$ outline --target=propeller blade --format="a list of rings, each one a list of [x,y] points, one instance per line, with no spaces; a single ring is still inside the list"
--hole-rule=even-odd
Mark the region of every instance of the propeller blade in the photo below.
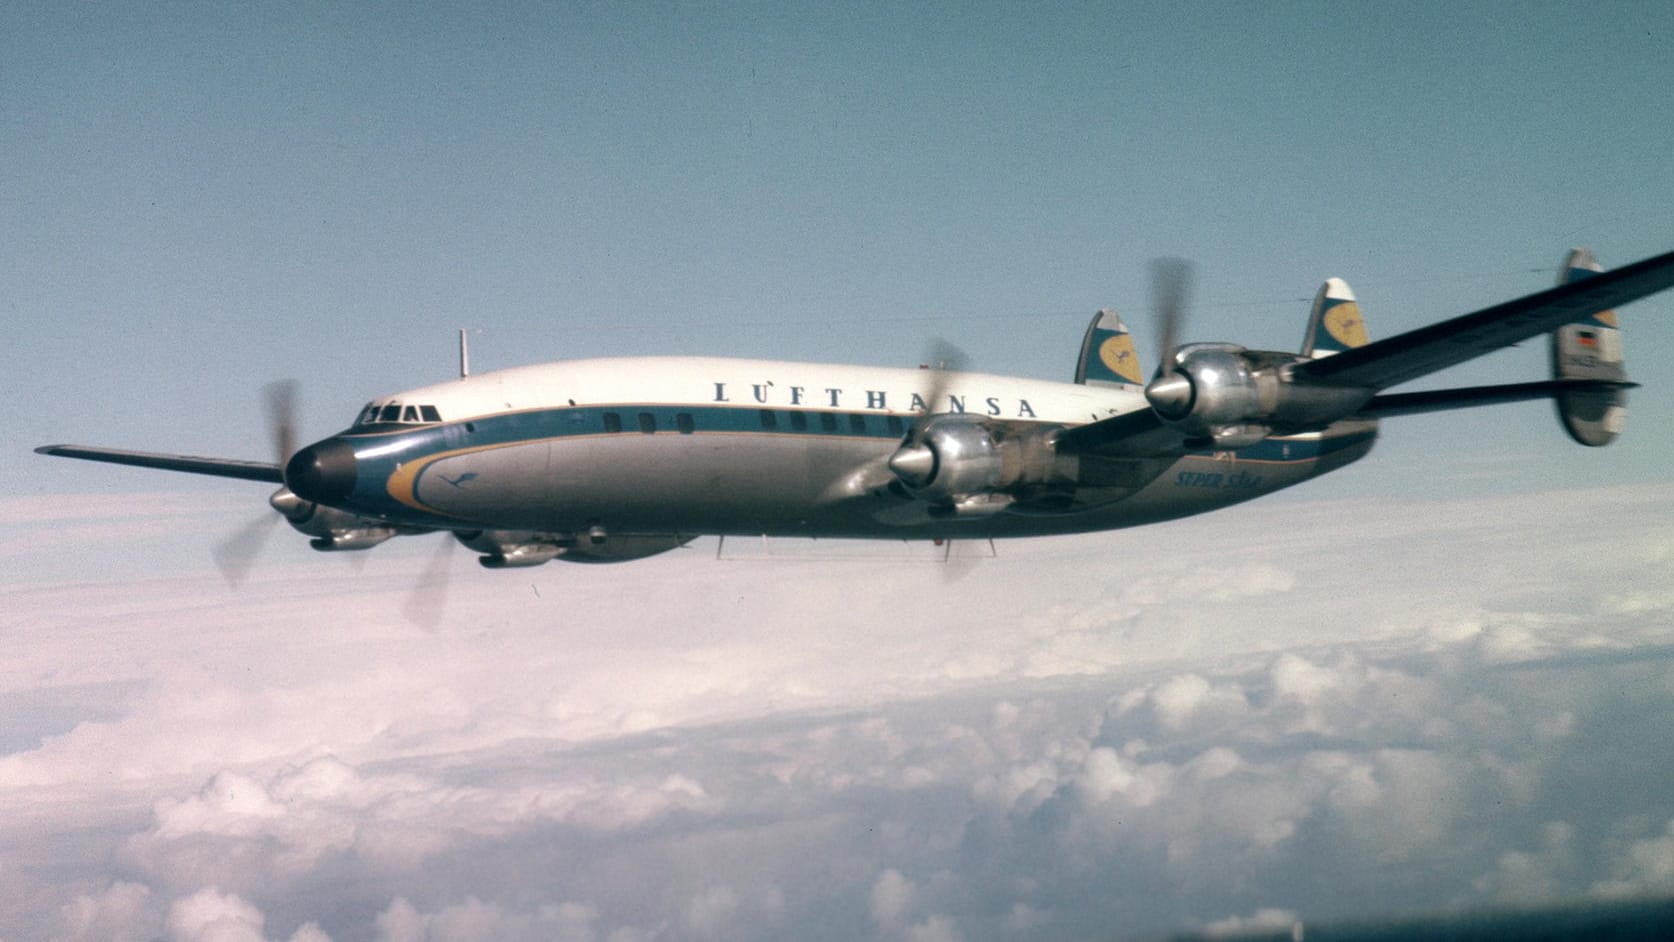
[[[1176,257],[1153,258],[1150,268],[1153,313],[1156,320],[1160,344],[1157,370],[1162,373],[1170,355],[1178,345],[1182,330],[1186,301],[1195,266],[1188,260]]]
[[[962,350],[943,338],[935,337],[930,342],[926,359],[928,378],[921,397],[926,406],[926,410],[914,417],[909,428],[908,441],[915,447],[921,445],[923,432],[932,417],[945,410],[946,392],[954,375],[966,371],[969,358]]]
[[[229,585],[234,588],[241,587],[277,523],[277,517],[270,514],[263,515],[240,528],[216,544],[212,551],[213,560]]]
[[[236,588],[242,585],[271,534],[277,519],[269,514],[240,528],[219,543],[212,549],[212,557],[230,586]],[[296,417],[297,384],[293,379],[268,384],[263,391],[269,426],[278,463],[282,466],[296,450]],[[269,497],[269,505],[282,516],[292,521],[305,520],[313,511],[312,505],[299,499],[284,486]]]
[[[293,379],[268,384],[263,390],[267,408],[270,428],[272,432],[277,460],[282,467],[296,451],[296,414],[297,384]]]
[[[443,540],[411,590],[402,606],[403,614],[409,622],[427,632],[434,632],[440,626],[446,603],[453,552],[457,541],[451,531],[443,531]]]

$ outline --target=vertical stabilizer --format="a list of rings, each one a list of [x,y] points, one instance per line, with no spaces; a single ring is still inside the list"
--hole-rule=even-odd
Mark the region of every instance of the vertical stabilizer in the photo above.
[[[1075,383],[1093,385],[1140,385],[1144,383],[1143,374],[1135,346],[1126,326],[1115,311],[1101,310],[1096,313],[1085,334],[1074,378]]]
[[[1627,380],[1618,320],[1615,311],[1603,311],[1559,328],[1552,335],[1553,377],[1559,380],[1582,380],[1623,383]],[[1625,423],[1626,389],[1586,389],[1560,392],[1555,398],[1559,418],[1570,436],[1579,443],[1590,446],[1608,445],[1618,437]],[[1586,248],[1575,248],[1568,254],[1559,277],[1559,285],[1583,279],[1604,269]]]
[[[1305,356],[1321,358],[1365,345],[1368,341],[1368,333],[1354,294],[1344,280],[1330,277],[1319,289],[1310,312],[1310,317],[1301,352]]]

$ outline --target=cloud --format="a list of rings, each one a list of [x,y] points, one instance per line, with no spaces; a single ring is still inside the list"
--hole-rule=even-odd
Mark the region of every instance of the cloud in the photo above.
[[[346,858],[356,867],[391,873],[419,866],[428,858],[471,840],[500,837],[545,824],[564,824],[591,831],[634,829],[679,809],[700,810],[707,798],[701,786],[680,774],[667,775],[656,781],[602,780],[575,774],[536,784],[485,786],[448,783],[435,776],[388,773],[366,774],[330,756],[282,769],[266,780],[232,771],[217,772],[195,795],[182,799],[163,798],[156,803],[152,826],[125,843],[126,857],[142,870],[179,886],[215,879],[237,887],[288,886],[329,860]]]
[[[1674,820],[1669,820],[1659,834],[1633,840],[1617,850],[1609,864],[1612,876],[1595,884],[1593,892],[1612,898],[1664,897],[1674,893]]]
[[[1572,870],[1576,865],[1576,828],[1564,821],[1552,821],[1541,828],[1537,846],[1529,849],[1510,849],[1501,854],[1492,871],[1479,878],[1474,885],[1477,891],[1498,902],[1510,904],[1539,904],[1562,898],[1561,889],[1572,880]]]
[[[265,916],[258,908],[236,895],[222,893],[211,887],[177,900],[170,906],[165,922],[165,935],[169,942],[268,942],[264,932]],[[297,929],[289,938],[289,942],[330,942],[330,938],[315,923],[307,923]]]
[[[1250,915],[1229,917],[1211,922],[1204,927],[1204,935],[1213,938],[1221,938],[1260,934],[1267,935],[1292,930],[1301,923],[1295,913],[1288,910],[1273,908],[1263,908]]]
[[[1109,535],[1018,543],[949,589],[898,562],[737,565],[678,557],[607,569],[458,574],[436,632],[414,630],[397,611],[409,574],[400,555],[373,557],[364,571],[297,569],[231,596],[209,575],[43,586],[10,595],[14,650],[0,687],[35,728],[0,756],[0,854],[12,901],[0,901],[0,936],[98,938],[131,924],[140,938],[408,939],[899,938],[1047,938],[1163,932],[1293,915],[1311,922],[1392,912],[1669,892],[1670,806],[1660,757],[1674,746],[1674,607],[1644,587],[1674,576],[1660,528],[1674,497],[1632,491],[1339,513],[1277,505],[1169,527],[1146,558],[1112,553]],[[1195,549],[1207,540],[1255,547],[1224,569],[1206,568]],[[1559,538],[1606,528],[1608,543]],[[1115,564],[1131,578],[1093,578]]]
[[[869,898],[869,907],[871,918],[880,928],[887,929],[897,926],[903,916],[912,905],[914,889],[911,883],[898,871],[892,868],[883,872],[872,886]]]
[[[487,903],[473,896],[432,913],[422,913],[404,898],[395,899],[375,920],[377,942],[474,942],[491,939],[507,942],[594,942],[598,937],[595,927],[598,913],[587,905],[575,903],[542,906],[531,912],[511,910],[496,904]]]
[[[115,882],[100,892],[79,895],[61,907],[53,937],[71,942],[148,942],[160,934],[163,921],[163,913],[153,891],[144,885],[128,882]]]

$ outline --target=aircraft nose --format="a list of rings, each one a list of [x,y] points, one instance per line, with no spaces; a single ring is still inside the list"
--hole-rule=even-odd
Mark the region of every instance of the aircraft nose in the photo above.
[[[284,481],[291,491],[303,499],[317,503],[332,504],[349,495],[355,485],[357,473],[356,459],[352,446],[340,439],[332,438],[303,448],[292,457],[284,469]]]

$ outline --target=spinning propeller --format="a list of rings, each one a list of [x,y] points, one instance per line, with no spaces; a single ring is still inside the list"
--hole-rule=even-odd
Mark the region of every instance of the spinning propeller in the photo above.
[[[1189,412],[1193,403],[1194,389],[1189,378],[1171,369],[1183,324],[1186,299],[1195,268],[1189,260],[1175,257],[1162,257],[1151,261],[1151,289],[1153,314],[1160,340],[1155,374],[1144,390],[1147,400],[1158,413],[1166,418],[1180,418]]]
[[[212,551],[214,560],[229,584],[237,588],[242,584],[270,536],[277,519],[264,513],[218,543]],[[277,464],[282,468],[296,450],[296,410],[297,384],[293,379],[271,383],[263,388],[263,394]],[[315,509],[315,505],[298,497],[283,485],[269,497],[269,505],[288,521],[295,523],[306,521]]]
[[[1179,432],[1189,448],[1236,449],[1253,445],[1272,436],[1321,429],[1361,408],[1374,393],[1373,388],[1313,378],[1297,368],[1310,362],[1311,355],[1279,351],[1252,350],[1232,343],[1180,343],[1186,298],[1192,276],[1192,264],[1179,258],[1160,258],[1151,263],[1152,297],[1162,347],[1157,370],[1143,392],[1156,417]]]
[[[937,454],[926,442],[926,433],[936,416],[940,414],[939,405],[944,401],[952,376],[966,369],[968,358],[962,350],[944,339],[932,338],[927,357],[928,381],[921,396],[926,408],[912,418],[902,445],[889,459],[888,466],[908,487],[922,487],[935,477],[937,469]]]

